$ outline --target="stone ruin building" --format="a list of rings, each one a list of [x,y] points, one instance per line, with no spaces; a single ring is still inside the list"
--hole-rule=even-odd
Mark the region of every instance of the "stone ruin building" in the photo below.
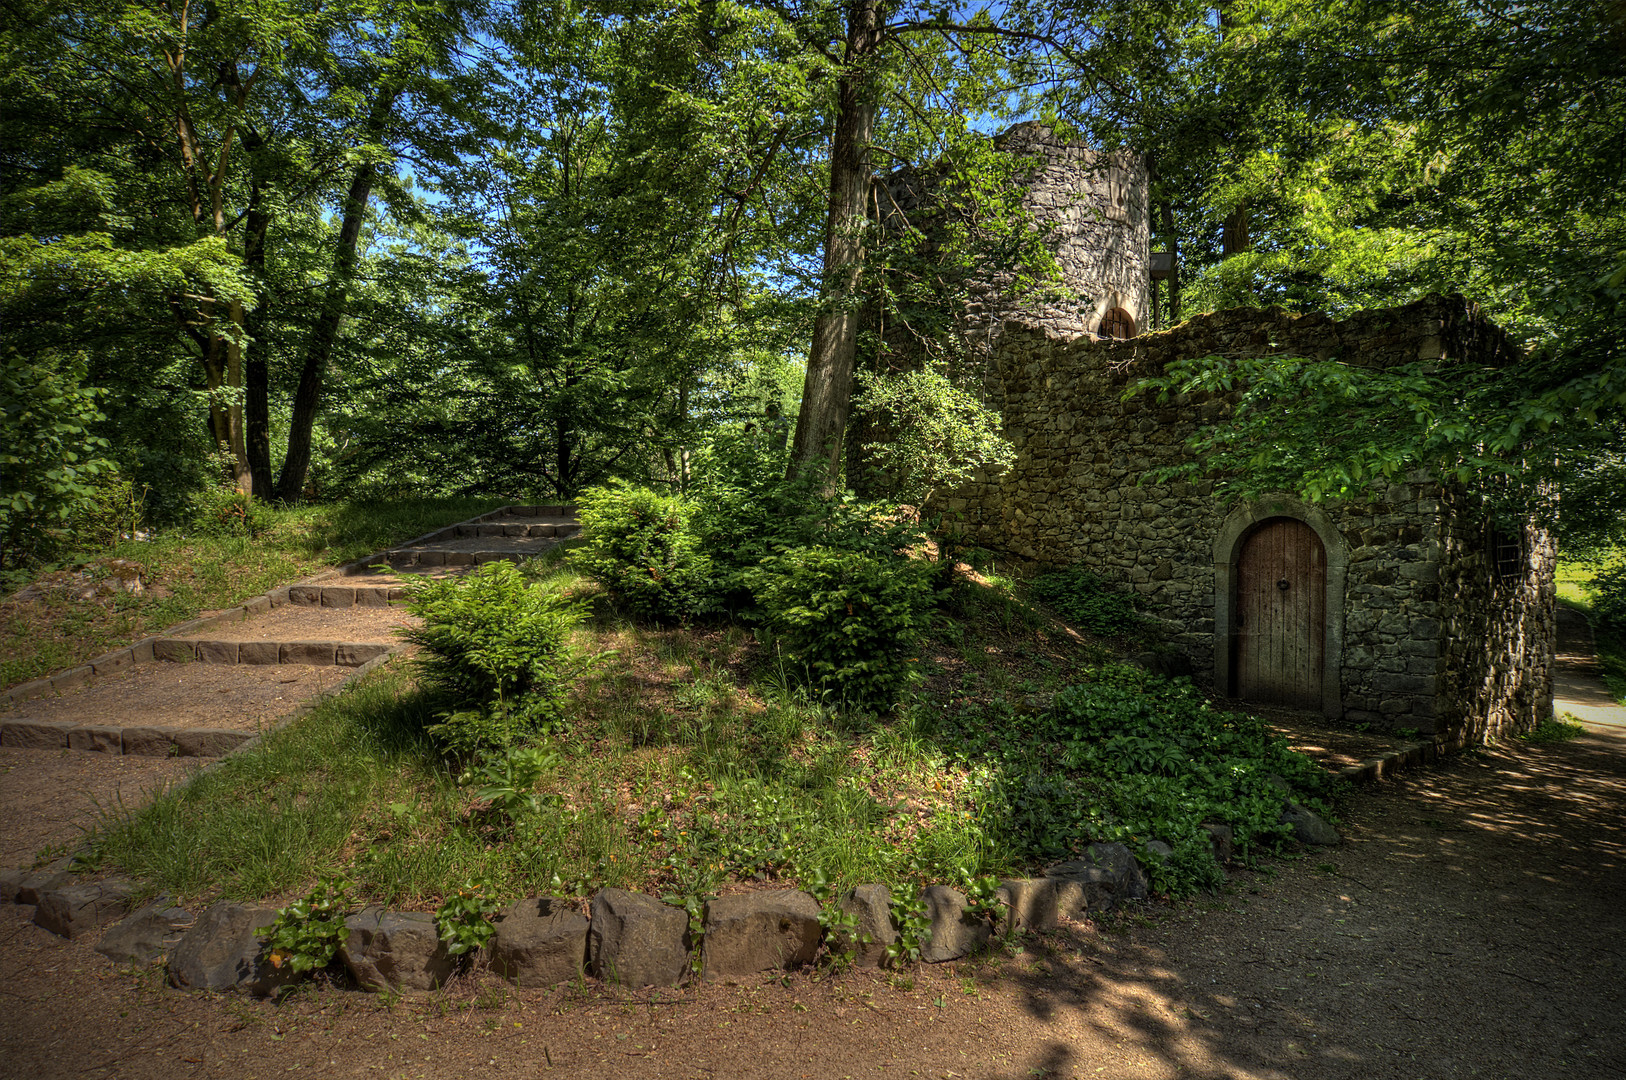
[[[982,386],[1018,453],[1012,467],[933,500],[961,517],[973,543],[1042,566],[1079,564],[1138,595],[1196,679],[1222,697],[1319,711],[1326,716],[1463,744],[1524,730],[1552,714],[1556,545],[1550,529],[1533,519],[1509,531],[1493,526],[1475,493],[1416,474],[1360,502],[1311,505],[1285,494],[1238,505],[1215,497],[1212,481],[1149,483],[1154,470],[1188,460],[1187,438],[1226,403],[1193,395],[1158,404],[1149,396],[1123,397],[1130,384],[1179,357],[1293,355],[1383,367],[1411,362],[1497,364],[1513,357],[1516,346],[1470,303],[1442,297],[1346,317],[1239,309],[1198,316],[1162,332],[1141,333],[1151,286],[1145,169],[1121,157],[1102,170],[1095,155],[1030,128],[1017,131],[1022,149],[1046,156],[1025,199],[1039,220],[1055,223],[1059,259],[1077,302],[1015,311],[994,296],[962,321],[985,345]]]

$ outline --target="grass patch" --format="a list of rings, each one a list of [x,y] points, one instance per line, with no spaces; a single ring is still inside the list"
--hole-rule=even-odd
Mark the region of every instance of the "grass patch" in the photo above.
[[[0,689],[57,672],[204,612],[226,608],[280,585],[366,555],[395,543],[504,505],[507,499],[425,499],[372,503],[352,503],[263,510],[268,525],[258,537],[200,536],[173,530],[143,542],[125,541],[107,552],[69,560],[37,578],[38,588],[0,602]],[[143,592],[79,598],[78,592],[109,578],[111,559],[131,560],[142,568]]]
[[[879,880],[906,897],[921,884],[944,881],[976,891],[990,875],[1017,873],[1078,852],[1091,841],[1122,841],[1141,853],[1159,887],[1179,894],[1218,880],[1201,822],[1230,823],[1241,849],[1268,850],[1280,842],[1278,776],[1293,784],[1296,799],[1325,810],[1330,781],[1255,719],[1211,710],[1191,687],[1118,666],[1090,667],[1061,645],[1053,622],[1029,623],[1003,599],[972,595],[945,654],[1007,660],[928,678],[927,688],[886,716],[840,710],[802,689],[750,631],[735,625],[676,629],[629,622],[601,603],[574,641],[583,651],[609,653],[572,688],[557,729],[531,740],[536,756],[447,759],[428,733],[435,709],[400,664],[386,668],[263,743],[103,830],[98,859],[191,902],[214,896],[283,899],[303,892],[325,871],[342,873],[359,900],[430,911],[473,880],[506,903],[523,895],[577,893],[618,885],[686,903],[741,883],[778,882],[835,887]],[[567,566],[525,568],[545,588],[574,592],[593,589]],[[1168,840],[1176,852],[1166,863],[1144,856],[1150,839]],[[499,779],[524,772],[527,790],[510,793]],[[1048,704],[1027,700],[1046,685],[1059,690]]]

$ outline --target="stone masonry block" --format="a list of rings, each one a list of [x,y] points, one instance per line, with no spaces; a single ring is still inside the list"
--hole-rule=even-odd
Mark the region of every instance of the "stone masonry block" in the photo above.
[[[134,650],[128,648],[112,652],[96,659],[90,665],[94,673],[99,676],[130,666],[135,663]]]
[[[302,664],[322,666],[333,664],[337,647],[336,642],[297,641],[281,643],[280,654],[280,664]]]
[[[495,934],[491,944],[492,969],[522,987],[549,986],[578,978],[582,973],[587,956],[589,921],[569,902],[553,898],[542,897],[522,900],[511,907],[496,922]]]
[[[111,753],[115,755],[122,754],[122,729],[115,726],[82,725],[70,728],[67,732],[67,744],[70,749],[93,752]]]
[[[305,606],[320,606],[323,590],[321,586],[309,585],[289,586],[288,595],[288,603]]]
[[[474,565],[477,561],[474,554],[469,552],[446,552],[444,565],[451,566],[467,566]]]
[[[270,596],[259,596],[248,601],[243,605],[246,615],[251,616],[263,614],[271,610],[272,604]]]
[[[190,757],[222,757],[254,737],[255,733],[246,731],[203,729],[179,729],[172,732],[177,756]]]
[[[74,688],[88,683],[94,674],[93,669],[90,665],[82,665],[56,675],[51,680],[52,688],[59,692]]]
[[[442,551],[428,550],[423,550],[415,552],[418,565],[425,566],[441,566],[446,565],[446,553]]]
[[[355,600],[355,591],[353,587],[323,587],[321,594],[321,606],[325,608],[348,608],[354,606]]]
[[[171,639],[160,639],[154,642],[154,656],[156,661],[181,663],[190,662],[195,659],[195,644],[190,641]]]
[[[10,698],[13,703],[20,703],[35,698],[49,695],[54,692],[49,679],[37,679],[14,687],[10,691]]]
[[[838,938],[827,943],[833,951],[851,951],[854,965],[858,967],[876,967],[885,960],[888,947],[896,941],[898,935],[890,919],[890,893],[886,886],[878,884],[864,884],[852,889],[840,902],[841,909],[856,919],[855,937]]]
[[[175,756],[175,745],[172,737],[174,733],[172,729],[152,727],[125,727],[122,731],[123,752],[127,755],[165,757]]]
[[[148,638],[132,645],[130,651],[134,663],[142,663],[151,662],[155,659],[154,648],[157,639]]]
[[[372,587],[357,587],[355,591],[356,606],[361,607],[376,608],[388,606],[388,590],[384,588]]]
[[[243,642],[238,644],[238,663],[256,665],[275,665],[280,663],[280,642]]]
[[[0,744],[8,748],[33,749],[59,749],[68,746],[68,725],[25,719],[0,721]]]
[[[992,937],[992,927],[988,920],[969,910],[967,897],[959,891],[943,885],[933,885],[921,892],[931,923],[930,936],[921,953],[921,959],[929,963],[937,963],[960,958],[985,945]]]
[[[1035,931],[1047,931],[1055,928],[1062,914],[1062,880],[1049,878],[1010,879],[1001,883],[997,894],[1006,906],[1002,930],[1005,934],[1018,927]]]
[[[237,664],[239,660],[239,643],[234,641],[199,641],[196,646],[196,657],[199,662],[217,664]]]
[[[336,648],[334,661],[337,666],[357,667],[377,657],[387,654],[390,648],[387,644],[377,643],[339,643]]]

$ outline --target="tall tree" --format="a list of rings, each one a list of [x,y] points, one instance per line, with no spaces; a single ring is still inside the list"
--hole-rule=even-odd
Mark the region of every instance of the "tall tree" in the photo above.
[[[1460,372],[1448,381],[1420,368],[1370,378],[1338,365],[1285,361],[1240,370],[1214,361],[1186,373],[1191,384],[1249,386],[1254,407],[1212,436],[1260,483],[1325,495],[1348,495],[1418,466],[1466,478],[1520,505],[1540,504],[1546,485],[1620,474],[1626,423],[1626,191],[1618,181],[1626,159],[1626,27],[1622,12],[1574,0],[1455,0],[1419,6],[1394,0],[1231,0],[1220,28],[1207,5],[1165,0],[1151,4],[1088,4],[1091,15],[1142,46],[1096,55],[1110,79],[1056,95],[1058,109],[1097,134],[1156,152],[1164,189],[1180,220],[1187,305],[1270,303],[1335,310],[1407,301],[1429,291],[1462,291],[1518,337],[1529,358],[1489,372]],[[1249,250],[1226,257],[1222,223],[1243,203],[1249,208]],[[1329,439],[1325,425],[1280,423],[1286,416],[1324,417],[1335,411],[1356,437]]]

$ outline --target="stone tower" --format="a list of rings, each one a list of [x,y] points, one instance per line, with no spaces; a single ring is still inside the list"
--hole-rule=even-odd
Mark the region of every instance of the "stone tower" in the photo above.
[[[1022,178],[1024,208],[1031,213],[1059,264],[1061,279],[1052,296],[1014,299],[1008,278],[972,282],[969,303],[959,322],[974,352],[986,355],[1006,319],[1014,318],[1068,338],[1089,334],[1105,337],[1133,337],[1147,321],[1150,292],[1149,174],[1143,159],[1128,153],[1104,154],[1059,138],[1041,123],[1029,122],[1016,125],[994,138],[995,147],[1035,162]],[[932,183],[913,168],[902,168],[880,180],[883,228],[923,207],[931,199]]]

